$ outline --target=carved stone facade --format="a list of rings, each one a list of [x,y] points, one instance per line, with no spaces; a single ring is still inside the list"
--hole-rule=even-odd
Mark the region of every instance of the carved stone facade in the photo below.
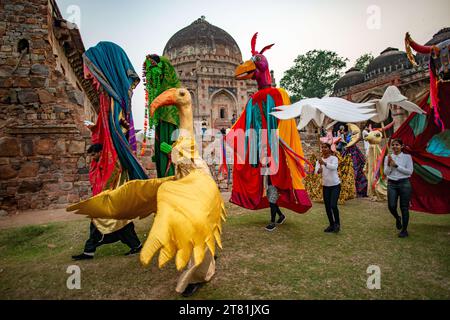
[[[0,210],[11,212],[18,210],[66,207],[67,203],[75,202],[90,195],[90,185],[88,177],[89,166],[85,152],[90,140],[90,132],[83,126],[83,120],[96,121],[97,96],[90,83],[83,79],[82,55],[85,50],[78,29],[63,19],[54,0],[8,0],[0,2],[0,37],[1,41],[0,54]]]
[[[195,129],[200,130],[202,120],[206,120],[208,128],[218,129],[231,127],[231,121],[233,114],[239,116],[242,112],[250,95],[257,91],[256,81],[239,81],[234,79],[235,68],[242,62],[242,55],[236,42],[227,32],[207,22],[203,16],[190,25],[174,34],[169,40],[165,47],[163,54],[169,58],[177,71],[183,85],[190,90],[193,100]]]

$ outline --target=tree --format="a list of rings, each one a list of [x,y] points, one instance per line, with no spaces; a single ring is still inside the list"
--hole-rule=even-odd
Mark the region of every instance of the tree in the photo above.
[[[366,69],[369,64],[374,60],[374,55],[373,57],[372,53],[367,53],[365,54],[364,54],[356,60],[355,67],[356,68],[363,72],[365,72]]]
[[[340,78],[342,74],[341,70],[345,67],[348,59],[340,57],[337,53],[331,51],[321,50],[312,50],[303,55],[299,55],[294,61],[295,65],[285,72],[281,80],[280,85],[291,93],[291,100],[294,102],[304,98],[317,97],[321,98],[327,94],[332,92],[335,82]]]

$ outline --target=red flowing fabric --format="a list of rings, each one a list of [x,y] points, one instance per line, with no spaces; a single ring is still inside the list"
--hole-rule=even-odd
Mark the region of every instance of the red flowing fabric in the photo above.
[[[117,166],[118,160],[116,151],[115,151],[111,137],[108,119],[109,119],[110,105],[111,101],[109,96],[103,92],[100,95],[100,107],[97,122],[91,130],[92,131],[92,135],[91,139],[93,144],[102,144],[103,146],[100,158],[98,162],[94,161],[91,162],[89,177],[91,183],[93,196],[109,188],[115,187],[116,182],[114,177],[118,178],[118,174],[114,174],[114,170],[121,167]]]
[[[435,214],[446,214],[450,213],[450,158],[448,157],[435,155],[427,151],[428,144],[431,139],[442,132],[442,128],[436,123],[435,112],[430,106],[428,102],[429,96],[421,102],[420,107],[427,112],[425,128],[422,133],[415,136],[412,126],[414,125],[411,121],[417,116],[414,112],[409,117],[394,134],[392,138],[401,138],[405,146],[404,152],[411,154],[414,164],[414,172],[410,180],[412,185],[413,191],[411,203],[411,209],[417,211]],[[450,83],[440,83],[437,94],[440,119],[445,128],[450,128]],[[417,171],[424,167],[432,168],[435,172],[439,171],[441,179],[432,183],[424,179]]]
[[[269,207],[268,199],[263,194],[263,175],[261,175],[262,166],[260,162],[255,167],[250,164],[249,157],[249,152],[247,152],[245,163],[239,163],[238,156],[239,152],[238,147],[234,147],[233,186],[230,202],[245,208],[253,210],[263,209]],[[294,190],[291,175],[288,167],[285,153],[280,142],[278,153],[278,171],[270,177],[272,184],[278,189],[280,196],[277,202],[279,206],[292,210],[298,213],[305,213],[312,205],[306,190]],[[267,102],[267,96],[270,95],[274,101],[276,106],[283,105],[283,99],[279,91],[274,88],[268,88],[259,91],[253,95],[253,105],[258,104],[262,120],[262,129],[267,129],[267,124],[263,107],[263,102]],[[239,146],[239,141],[236,135],[237,131],[245,132],[246,126],[246,111],[244,111],[235,124],[227,136],[227,143],[233,146]],[[268,156],[271,157],[271,151],[268,146]]]

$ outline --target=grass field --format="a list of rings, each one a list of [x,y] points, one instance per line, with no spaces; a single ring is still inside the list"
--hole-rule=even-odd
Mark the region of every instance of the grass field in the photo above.
[[[385,203],[376,203],[365,200],[352,200],[341,206],[341,234],[326,234],[322,231],[327,225],[323,205],[317,202],[307,214],[301,215],[288,212],[286,222],[271,233],[264,230],[269,218],[268,210],[249,212],[228,203],[228,219],[224,226],[223,241],[224,250],[218,251],[217,270],[215,277],[195,295],[194,299],[443,299],[450,299],[450,215],[438,216],[412,212],[410,223],[410,238],[398,239],[394,221],[388,212]],[[172,262],[160,271],[154,261],[148,269],[139,265],[138,256],[125,257],[128,248],[120,243],[100,247],[94,260],[78,262],[71,261],[70,256],[81,252],[88,233],[89,220],[65,222],[11,229],[0,230],[0,299],[182,299],[174,290],[178,274]],[[81,290],[67,290],[67,267],[74,264],[81,267]],[[381,290],[369,290],[366,285],[368,265],[378,265],[381,270]],[[152,217],[138,222],[136,229],[142,241],[151,226]]]

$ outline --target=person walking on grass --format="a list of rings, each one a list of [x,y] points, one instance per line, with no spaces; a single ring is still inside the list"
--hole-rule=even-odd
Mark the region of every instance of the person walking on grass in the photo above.
[[[318,173],[322,173],[323,196],[326,212],[329,222],[329,226],[323,231],[327,233],[333,232],[338,233],[340,230],[340,219],[338,205],[338,201],[341,189],[341,182],[338,173],[338,158],[333,155],[330,144],[326,143],[322,143],[321,146],[322,157],[318,157],[317,166],[319,166]]]
[[[267,188],[267,197],[269,202],[271,213],[271,222],[267,225],[265,229],[268,231],[272,231],[276,229],[277,224],[280,225],[284,223],[286,219],[286,217],[281,211],[277,203],[279,196],[278,190],[277,189],[271,182],[270,176],[267,176],[268,187]],[[277,221],[276,219],[277,213],[279,217]]]
[[[401,230],[398,236],[401,238],[407,237],[408,233],[407,229],[409,221],[409,208],[412,190],[411,184],[409,179],[413,172],[413,163],[411,155],[402,153],[403,143],[401,139],[393,139],[391,143],[392,152],[384,161],[384,170],[388,180],[388,208],[390,212],[396,220],[396,226],[398,230]],[[397,211],[397,205],[400,201],[401,219]]]
[[[90,224],[89,231],[89,237],[85,244],[83,253],[71,256],[73,260],[86,260],[93,259],[96,249],[101,245],[114,243],[120,241],[127,245],[131,250],[125,254],[127,255],[131,255],[139,253],[142,247],[141,243],[135,231],[134,223],[132,222],[125,221],[118,226],[122,228],[119,228],[110,233],[103,233],[98,229],[102,224],[113,225],[115,220],[95,219],[96,224],[93,219]],[[99,184],[98,177],[101,176],[103,169],[100,160],[103,148],[102,144],[92,144],[86,152],[91,155],[90,181],[92,186],[93,196],[101,192],[101,188],[98,188]]]

